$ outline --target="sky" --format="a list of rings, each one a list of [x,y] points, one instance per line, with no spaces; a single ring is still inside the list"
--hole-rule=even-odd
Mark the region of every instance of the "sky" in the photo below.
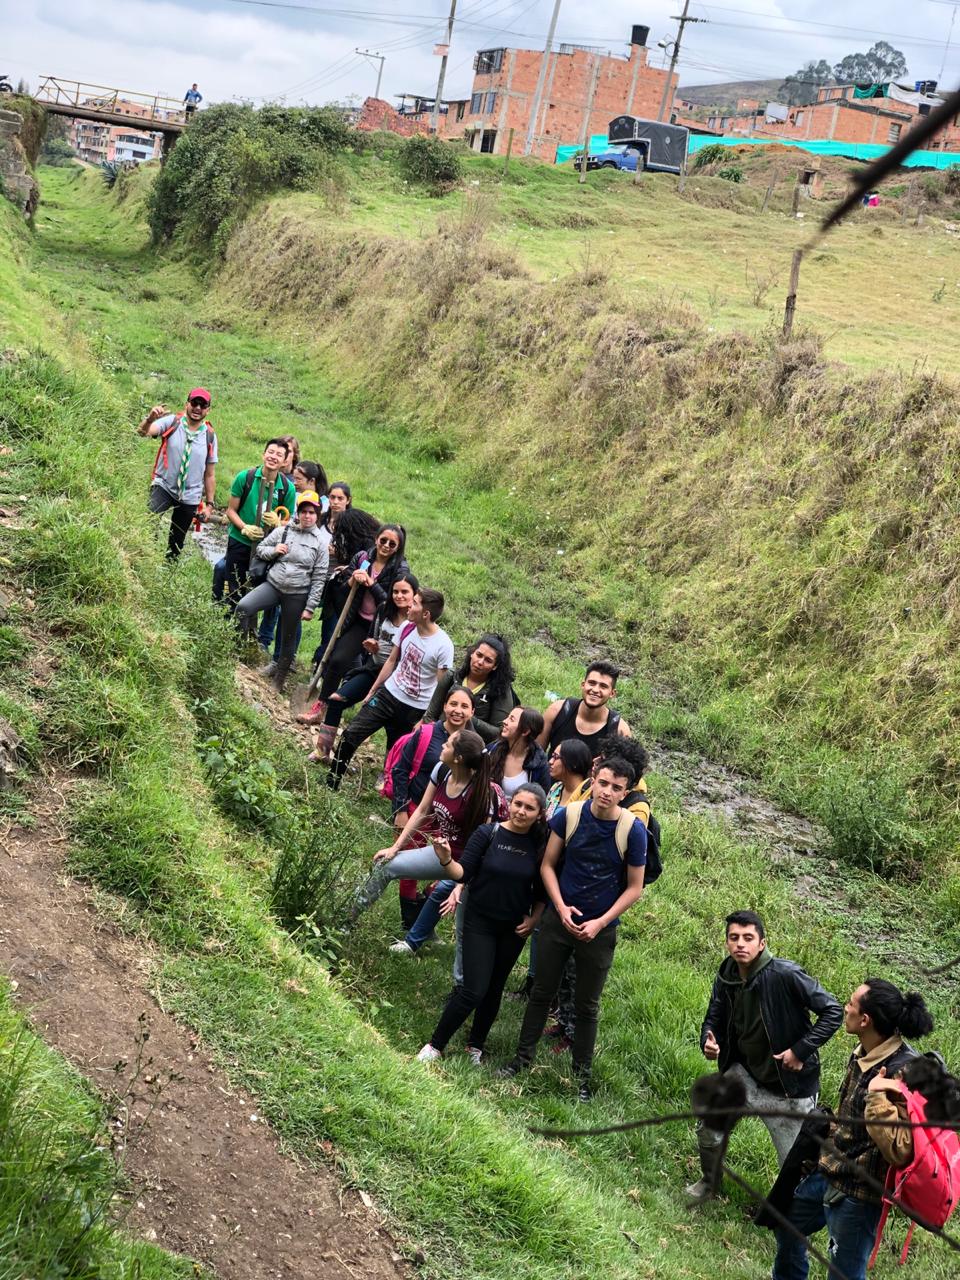
[[[0,0],[0,29],[5,34],[0,69],[16,82],[22,76],[34,90],[45,75],[138,92],[166,94],[179,99],[195,80],[206,102],[244,100],[315,104],[361,100],[375,91],[378,65],[353,51],[365,49],[386,55],[381,96],[435,92],[439,63],[432,46],[445,33],[448,0],[161,0]],[[690,2],[690,16],[704,20],[687,26],[679,61],[680,85],[784,76],[811,59],[834,62],[883,38],[904,52],[911,79],[939,79],[950,89],[960,83],[960,17],[949,0],[848,0],[828,7],[822,0],[719,0],[718,4]],[[459,0],[444,96],[469,96],[475,50],[500,46],[543,48],[554,0]],[[650,25],[650,62],[659,66],[666,55],[656,42],[674,38],[682,0],[608,0],[603,6],[586,0],[561,0],[556,41],[600,47],[615,54],[626,54],[632,23]]]

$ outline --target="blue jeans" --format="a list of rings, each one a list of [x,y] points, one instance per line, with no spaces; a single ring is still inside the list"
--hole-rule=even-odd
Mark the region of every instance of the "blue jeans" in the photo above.
[[[437,882],[423,906],[412,929],[408,932],[405,939],[414,951],[418,950],[432,934],[440,919],[440,908],[449,896],[457,882],[451,879],[445,879]]]
[[[821,1173],[815,1172],[803,1180],[797,1188],[789,1218],[804,1236],[811,1236],[826,1226],[829,1234],[827,1255],[849,1280],[866,1280],[866,1265],[873,1247],[882,1207],[845,1196],[834,1204],[824,1204],[824,1196],[832,1186]],[[773,1280],[807,1280],[808,1266],[806,1243],[781,1228],[775,1232],[778,1246],[772,1274]]]
[[[437,882],[423,906],[411,930],[407,933],[405,940],[414,951],[418,951],[432,935],[440,917],[440,908],[458,883],[450,879]],[[465,888],[455,915],[455,951],[453,971],[454,986],[460,986],[463,982],[463,940],[464,914],[467,892]]]

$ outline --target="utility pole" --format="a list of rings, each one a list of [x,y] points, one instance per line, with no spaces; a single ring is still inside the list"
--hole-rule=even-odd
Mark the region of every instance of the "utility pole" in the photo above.
[[[534,93],[528,125],[523,154],[527,156],[531,154],[536,130],[536,124],[541,104],[547,69],[561,5],[561,0],[554,0],[554,5],[547,34],[544,52]]]
[[[379,62],[379,66],[374,97],[379,101],[385,55],[365,50],[355,49],[355,53],[371,61],[375,60]]]
[[[579,183],[583,185],[586,181],[590,131],[589,127],[592,108],[600,72],[601,65],[600,56],[596,55],[587,98],[581,141],[582,152],[581,157],[581,165],[579,175]]]
[[[661,121],[672,112],[673,96],[672,85],[685,27],[689,23],[696,23],[709,21],[703,18],[689,17],[688,12],[690,0],[684,0],[684,7],[681,15],[672,15],[673,19],[679,22],[678,32],[675,40],[662,42],[661,47],[665,48],[672,47],[672,55],[657,119]],[[668,112],[668,101],[670,109]]]
[[[439,125],[440,103],[442,97],[450,47],[457,4],[457,0],[451,0],[451,4],[447,23],[446,52],[442,55],[436,97],[430,123],[435,135],[438,131]]]

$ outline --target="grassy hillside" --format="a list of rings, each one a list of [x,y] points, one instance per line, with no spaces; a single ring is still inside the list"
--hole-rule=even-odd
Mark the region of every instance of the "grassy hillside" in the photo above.
[[[763,80],[752,80],[701,85],[681,86],[678,91],[678,98],[699,105],[734,109],[739,99],[744,98],[758,99],[764,106],[767,101],[776,99],[783,77]]]
[[[626,305],[648,309],[656,303],[687,311],[710,333],[744,332],[760,338],[780,327],[793,249],[806,239],[827,205],[804,200],[800,222],[789,217],[793,185],[805,156],[793,148],[742,147],[727,162],[743,169],[741,185],[692,172],[684,196],[677,196],[675,178],[650,175],[639,188],[618,171],[594,171],[582,187],[571,169],[513,160],[505,180],[501,158],[467,156],[465,187],[442,200],[400,181],[392,164],[375,153],[351,158],[339,190],[328,191],[326,202],[304,195],[293,205],[299,218],[334,236],[349,228],[393,238],[419,239],[447,223],[485,234],[490,242],[511,252],[538,283],[608,280]],[[952,372],[960,361],[960,254],[954,234],[958,212],[943,175],[893,179],[882,191],[882,208],[857,212],[804,264],[797,324],[819,332],[825,356],[861,371],[922,367],[926,372]],[[824,159],[828,193],[841,193],[850,162]],[[759,213],[769,182],[778,179],[767,214]],[[926,200],[923,227],[912,226],[919,198]]]
[[[576,595],[580,623],[596,641],[624,654],[648,684],[648,721],[657,732],[679,733],[749,768],[795,805],[822,816],[842,853],[884,868],[923,860],[952,869],[953,824],[959,780],[954,731],[958,662],[952,618],[956,607],[957,393],[953,384],[925,370],[856,376],[826,360],[819,337],[809,330],[784,347],[770,335],[718,334],[676,293],[648,292],[642,300],[612,284],[601,268],[544,279],[485,232],[482,207],[458,195],[416,235],[403,224],[424,201],[399,200],[395,223],[406,235],[383,236],[362,212],[353,224],[306,195],[278,199],[249,221],[234,241],[215,291],[229,315],[252,308],[302,335],[309,317],[314,349],[340,384],[391,415],[404,414],[426,449],[460,460],[475,491],[494,491],[508,474],[522,512],[512,513],[500,537],[522,530],[517,547]],[[557,202],[541,201],[544,221],[575,197],[563,175],[546,170],[540,195],[558,185]],[[548,631],[558,651],[570,642],[569,624],[556,609]],[[677,712],[663,696],[664,681],[681,691],[687,711]],[[592,209],[607,208],[604,188]]]
[[[12,619],[45,658],[26,690],[14,669],[0,683],[36,753],[88,773],[87,801],[75,813],[73,866],[117,897],[122,917],[153,935],[167,958],[157,982],[165,1003],[201,1031],[300,1159],[335,1158],[349,1178],[373,1191],[411,1253],[422,1247],[428,1276],[658,1276],[752,1280],[768,1270],[771,1244],[726,1203],[687,1219],[680,1189],[692,1173],[693,1134],[681,1124],[619,1138],[562,1141],[533,1137],[530,1128],[576,1120],[562,1059],[549,1061],[520,1088],[452,1061],[434,1073],[410,1060],[446,994],[448,953],[410,969],[385,965],[396,903],[384,901],[330,970],[326,932],[302,949],[278,930],[271,913],[276,862],[296,854],[360,875],[376,842],[369,790],[331,799],[265,719],[240,704],[232,687],[230,632],[205,606],[210,571],[196,554],[170,573],[142,509],[148,455],[130,428],[146,405],[200,381],[214,388],[223,448],[219,495],[268,434],[293,430],[330,471],[354,479],[365,506],[406,520],[414,569],[449,594],[449,627],[459,643],[491,623],[515,634],[522,696],[541,703],[548,688],[574,688],[583,652],[597,643],[643,656],[623,692],[628,715],[779,768],[779,785],[814,795],[818,743],[773,697],[786,686],[790,663],[772,665],[770,704],[749,707],[757,677],[748,646],[765,643],[744,600],[740,627],[709,637],[735,586],[705,590],[711,510],[746,456],[757,491],[735,489],[742,508],[759,523],[773,488],[761,489],[764,457],[781,431],[786,452],[811,440],[827,459],[836,440],[810,431],[818,405],[830,404],[829,431],[841,430],[843,403],[806,342],[783,355],[745,340],[709,339],[715,362],[689,368],[703,338],[675,308],[617,313],[600,282],[536,282],[501,249],[484,245],[467,210],[450,231],[409,244],[342,227],[305,228],[298,202],[280,201],[235,240],[223,278],[203,288],[183,263],[149,253],[133,190],[119,205],[93,176],[46,171],[37,243],[10,277],[16,330],[3,312],[4,343],[30,347],[38,307],[62,311],[75,368],[64,368],[58,329],[41,335],[49,349],[0,364],[0,421],[14,448],[8,488],[35,495],[28,535],[3,546],[15,573],[36,592],[36,616]],[[948,897],[928,896],[928,918],[916,920],[915,891],[853,869],[813,898],[801,896],[768,855],[691,815],[655,776],[669,871],[627,923],[604,1015],[595,1122],[681,1107],[701,1064],[695,1033],[718,954],[717,918],[745,896],[776,922],[775,943],[843,995],[875,967],[909,982],[958,943]],[[823,765],[851,781],[874,722],[861,692],[842,741],[824,746]],[[772,1174],[767,1140],[746,1126],[735,1138],[736,1165],[761,1184]],[[953,1061],[960,1047],[950,981],[926,989],[942,1025],[936,1044]],[[659,694],[663,672],[714,698],[683,712]],[[746,675],[709,683],[710,663],[732,645]],[[341,889],[335,876],[327,900],[303,897],[303,913],[328,924]],[[701,457],[699,503],[669,473]],[[939,1280],[950,1273],[942,1251],[921,1242],[923,1273]],[[833,1091],[849,1044],[830,1045],[825,1092]],[[497,1030],[493,1056],[510,1051],[517,1010]],[[672,633],[675,591],[691,615],[685,632]],[[920,406],[897,400],[898,422],[916,429]],[[847,660],[824,670],[858,692]],[[655,569],[641,565],[655,539],[664,560]],[[751,589],[768,594],[781,564],[763,577]],[[813,650],[799,641],[794,662],[813,665]],[[683,574],[700,566],[701,601]],[[687,544],[702,551],[692,566],[680,554]],[[900,820],[894,802],[873,819]]]

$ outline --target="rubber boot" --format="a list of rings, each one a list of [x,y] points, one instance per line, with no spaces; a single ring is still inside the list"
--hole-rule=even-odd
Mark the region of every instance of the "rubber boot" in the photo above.
[[[326,701],[318,699],[312,705],[307,712],[297,715],[296,719],[298,723],[311,725],[316,724],[321,724],[326,712]]]
[[[276,665],[272,681],[274,690],[278,695],[282,695],[289,675],[292,664],[290,660],[280,660]]]
[[[701,1179],[685,1188],[685,1194],[690,1204],[695,1205],[706,1203],[714,1197],[714,1187],[719,1186],[720,1176],[721,1148],[717,1146],[708,1147],[700,1145],[699,1154],[702,1173]]]
[[[331,758],[337,731],[336,727],[321,724],[315,731],[315,746],[308,758],[312,763],[322,763],[327,761]]]
[[[400,906],[400,914],[402,927],[405,935],[413,926],[419,914],[422,904],[415,898],[412,899],[400,896],[399,900]]]

